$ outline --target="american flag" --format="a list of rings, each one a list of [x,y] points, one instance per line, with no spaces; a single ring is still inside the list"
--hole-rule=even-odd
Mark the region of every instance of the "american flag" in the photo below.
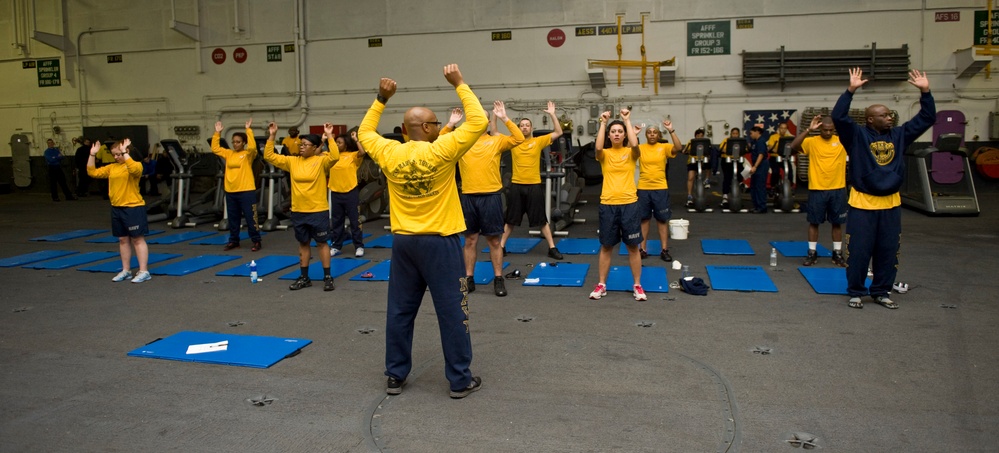
[[[796,110],[781,110],[752,110],[744,111],[744,122],[743,135],[748,137],[748,131],[757,124],[761,124],[764,130],[762,138],[765,142],[772,134],[776,132],[780,123],[787,122],[789,131],[793,135],[797,135],[797,129],[792,119],[792,117]]]

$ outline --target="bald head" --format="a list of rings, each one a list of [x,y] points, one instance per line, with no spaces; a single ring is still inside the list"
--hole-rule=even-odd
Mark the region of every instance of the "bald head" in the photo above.
[[[404,122],[407,128],[408,134],[411,140],[433,142],[438,137],[439,133],[440,125],[434,112],[424,107],[412,107],[404,113]]]
[[[865,111],[866,121],[868,126],[879,132],[885,132],[892,128],[893,124],[893,120],[891,112],[887,106],[879,104],[875,104],[868,107]]]

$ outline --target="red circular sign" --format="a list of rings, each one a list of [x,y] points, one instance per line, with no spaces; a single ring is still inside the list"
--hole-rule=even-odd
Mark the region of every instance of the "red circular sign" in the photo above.
[[[247,57],[247,53],[245,49],[240,47],[233,50],[233,58],[236,63],[242,63],[246,61]]]
[[[217,48],[212,51],[211,57],[213,62],[220,65],[224,63],[226,59],[226,53],[224,49],[220,48]]]
[[[547,36],[547,40],[549,45],[556,48],[561,46],[565,43],[566,37],[565,33],[560,29],[552,29]]]

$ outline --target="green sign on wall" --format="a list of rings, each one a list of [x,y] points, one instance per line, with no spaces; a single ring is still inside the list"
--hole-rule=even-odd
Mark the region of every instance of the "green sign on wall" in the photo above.
[[[720,55],[726,55],[730,54],[731,44],[731,25],[730,21],[712,21],[710,22],[691,22],[687,24],[688,51],[687,56]]]
[[[983,10],[975,11],[974,18],[974,45],[984,45],[988,44],[988,20],[986,19],[989,11]],[[993,11],[992,16],[992,45],[999,45],[999,11]]]
[[[267,62],[277,62],[282,61],[282,49],[281,45],[267,45]]]
[[[53,59],[51,60],[39,60],[37,63],[38,87],[61,86],[60,59]]]

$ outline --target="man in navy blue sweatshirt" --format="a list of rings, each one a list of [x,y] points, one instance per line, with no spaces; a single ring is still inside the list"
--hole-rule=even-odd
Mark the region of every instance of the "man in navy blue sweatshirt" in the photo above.
[[[901,201],[899,192],[905,172],[903,156],[905,149],[934,124],[936,116],[935,105],[926,75],[916,70],[910,72],[908,82],[921,91],[920,110],[911,120],[894,128],[891,113],[885,105],[875,104],[865,108],[866,124],[862,126],[855,123],[848,115],[854,92],[866,83],[860,68],[852,68],[850,72],[850,82],[847,91],[841,95],[831,114],[838,134],[849,155],[849,182],[851,186],[848,203],[851,208],[848,213],[846,234],[847,252],[847,274],[849,307],[863,309],[862,296],[870,294],[875,302],[890,309],[899,308],[889,297],[897,271],[901,228]],[[869,291],[865,286],[868,262],[872,264],[873,278]]]

